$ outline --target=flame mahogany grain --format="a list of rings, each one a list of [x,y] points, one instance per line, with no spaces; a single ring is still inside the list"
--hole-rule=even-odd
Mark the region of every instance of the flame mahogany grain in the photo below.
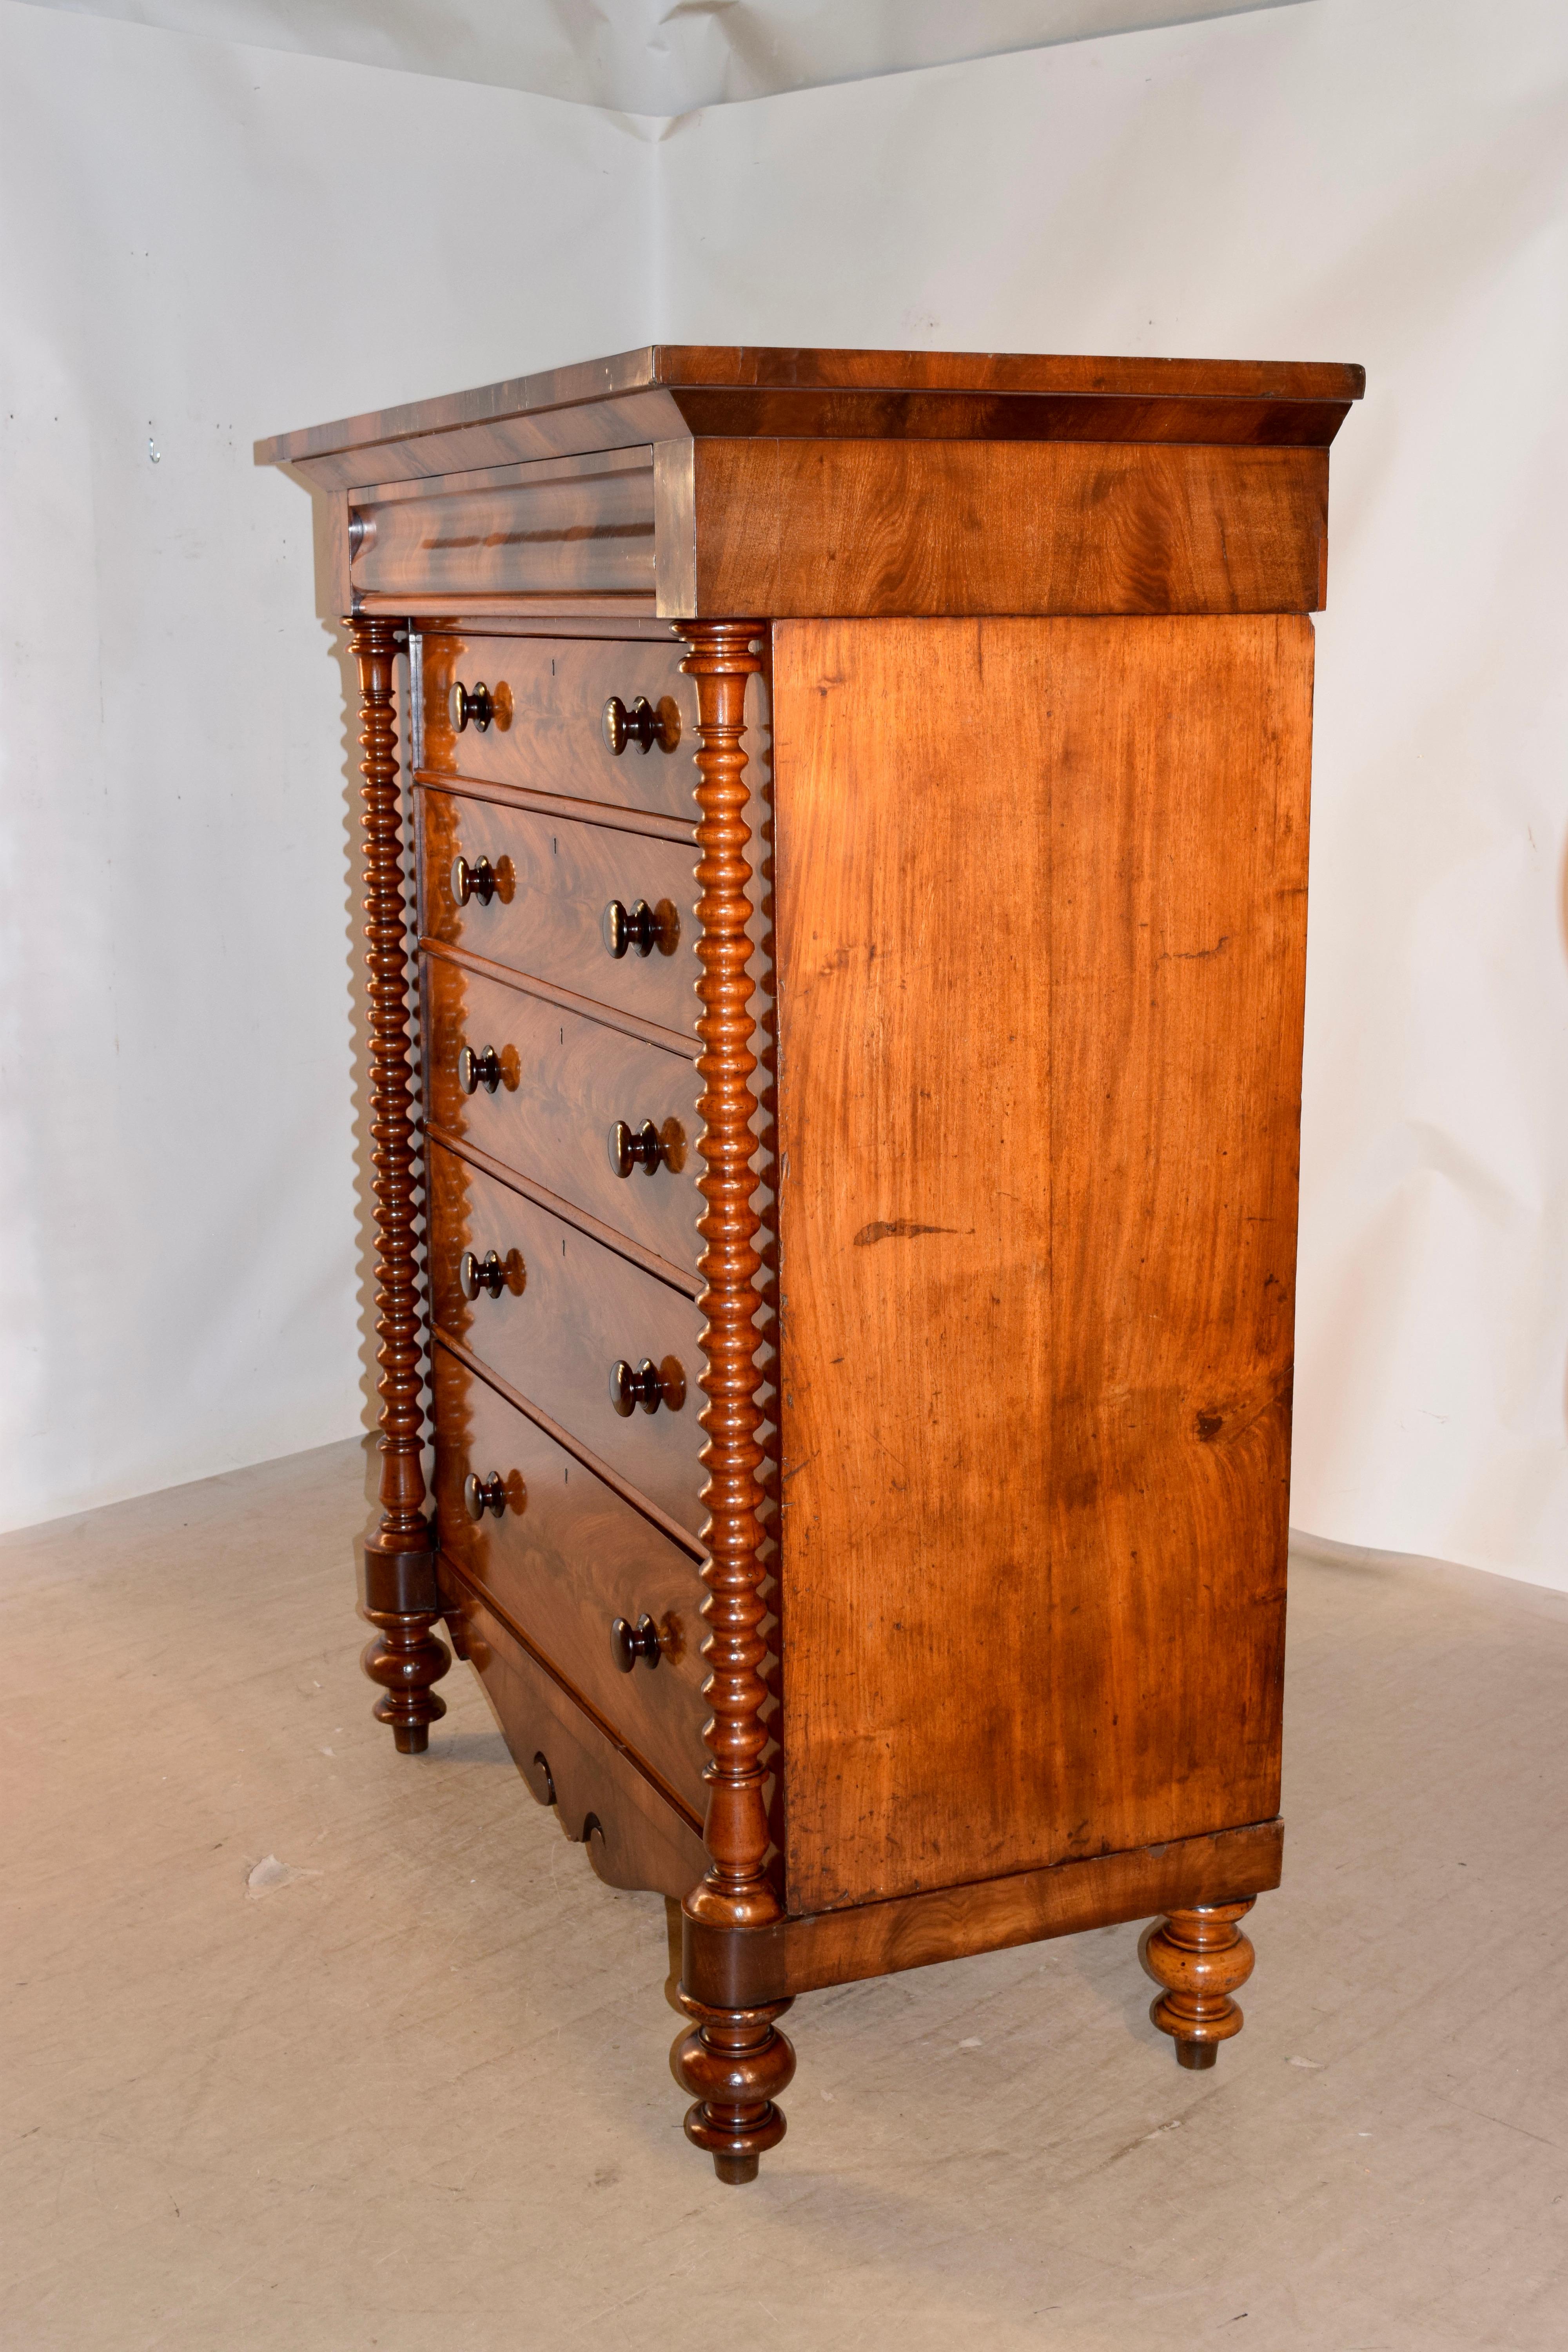
[[[317,488],[336,489],[595,454],[711,434],[1005,439],[1020,437],[1326,446],[1365,383],[1356,365],[1019,354],[740,347],[657,346],[276,436],[255,444],[257,463],[287,465]]]
[[[444,1556],[501,1610],[537,1658],[637,1755],[650,1776],[695,1814],[702,1804],[701,1745],[704,1713],[699,1615],[702,1589],[695,1543],[686,1549],[564,1447],[443,1340],[431,1349],[437,1438],[435,1480]],[[610,1627],[617,1615],[634,1623],[646,1612],[658,1623],[663,1647],[658,1665],[623,1676],[611,1663]],[[464,1506],[463,1484],[469,1473],[500,1478],[506,1507],[474,1523]]]
[[[424,634],[424,761],[426,772],[531,789],[583,803],[600,815],[617,805],[653,812],[682,824],[689,839],[694,823],[690,758],[696,717],[695,688],[679,671],[680,647],[676,643],[591,642],[476,635],[433,629]],[[639,695],[662,712],[668,744],[612,755],[601,730],[601,713],[611,695],[630,706]],[[497,720],[487,730],[452,730],[447,713],[449,688],[458,677],[469,684],[482,678],[498,697]]]
[[[660,592],[660,611],[721,614],[758,610],[785,615],[1225,614],[1317,609],[1326,588],[1327,450],[1013,442],[710,439],[695,443],[689,523],[672,500],[667,533],[689,531],[696,544],[692,583]]]
[[[502,1609],[444,1556],[439,1576],[448,1622],[463,1654],[472,1664],[529,1790],[540,1803],[553,1806],[567,1838],[584,1844],[596,1874],[613,1886],[658,1891],[678,1901],[703,1869],[705,1860],[696,1817],[651,1780],[627,1745],[585,1712],[579,1700],[530,1650]]]
[[[435,1142],[427,1154],[430,1314],[435,1329],[468,1348],[478,1360],[531,1400],[697,1539],[703,1523],[697,1382],[703,1318],[695,1302],[600,1241]],[[619,1417],[610,1402],[608,1374],[616,1359],[680,1366],[687,1391],[672,1410],[673,1382],[658,1411]],[[459,1280],[462,1257],[469,1250],[481,1259],[493,1250],[506,1273],[499,1296],[467,1297]]]

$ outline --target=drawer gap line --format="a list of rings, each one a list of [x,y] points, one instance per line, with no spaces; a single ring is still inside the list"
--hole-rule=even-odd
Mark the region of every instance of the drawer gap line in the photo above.
[[[448,591],[393,593],[383,591],[355,592],[355,609],[372,614],[408,618],[489,620],[518,615],[521,607],[540,620],[600,617],[661,622],[653,593],[626,590],[559,592],[517,590],[472,594]]]
[[[708,1560],[707,1549],[689,1531],[669,1517],[616,1470],[469,1350],[464,1343],[435,1324],[431,1338],[468,1370],[541,1430],[688,1557],[699,1570]]]
[[[700,1041],[569,992],[537,977],[495,962],[468,951],[424,937],[418,941],[421,953],[548,1003],[565,1011],[686,1060],[695,1062],[702,1051]],[[692,993],[694,1009],[700,1006],[694,984]]]
[[[457,799],[484,801],[614,830],[672,842],[691,848],[696,864],[695,818],[689,823],[654,813],[548,793],[533,788],[420,769],[415,772],[415,782],[426,792],[438,792]]]
[[[422,1130],[428,1140],[553,1215],[693,1302],[700,1297],[704,1286],[700,1276],[679,1268],[521,1172],[506,1166],[473,1144],[427,1120]]]

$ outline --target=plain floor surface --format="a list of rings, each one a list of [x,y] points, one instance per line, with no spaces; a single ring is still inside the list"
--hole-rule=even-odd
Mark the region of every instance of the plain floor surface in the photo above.
[[[798,2001],[789,2137],[752,2189],[724,2188],[681,2137],[664,1903],[605,1889],[516,1776],[468,1669],[455,1666],[427,1758],[399,1759],[359,1675],[349,1547],[364,1511],[362,1453],[336,1445],[6,1538],[5,2023],[0,2338],[8,2352],[361,2352],[767,2346],[769,2352],[1044,2347],[1109,2352],[1219,2345],[1236,2352],[1560,2352],[1568,2343],[1568,2079],[1563,1797],[1568,1779],[1568,1598],[1458,1570],[1296,1563],[1291,1599],[1284,1887],[1258,1904],[1247,2028],[1209,2075],[1184,2074],[1152,2025],[1133,1926],[848,1987]]]

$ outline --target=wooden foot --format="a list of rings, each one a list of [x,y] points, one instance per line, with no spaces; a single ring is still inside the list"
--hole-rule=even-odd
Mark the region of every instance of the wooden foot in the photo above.
[[[1151,2007],[1151,2021],[1175,2039],[1177,2062],[1188,2069],[1201,2070],[1214,2065],[1219,2043],[1241,2032],[1244,2011],[1231,1996],[1250,1977],[1255,1962],[1254,1947],[1237,1925],[1256,1898],[1244,1901],[1172,1913],[1149,1939],[1144,1955],[1150,1972],[1164,1989]]]
[[[417,1754],[426,1751],[429,1724],[444,1716],[447,1704],[430,1686],[447,1673],[452,1660],[444,1643],[433,1634],[437,1612],[407,1615],[367,1610],[363,1612],[378,1632],[362,1654],[362,1666],[370,1679],[382,1686],[383,1695],[373,1708],[375,1719],[392,1727],[398,1753]]]
[[[757,2179],[760,2156],[779,2144],[785,2133],[786,2119],[773,2100],[794,2078],[796,2058],[788,2038],[776,2031],[775,2021],[792,2004],[788,1999],[752,2010],[728,2011],[709,2008],[682,1994],[681,2005],[697,2023],[677,2046],[676,2063],[680,2082],[697,2101],[684,2119],[687,2138],[712,2155],[718,2179],[734,2186]]]

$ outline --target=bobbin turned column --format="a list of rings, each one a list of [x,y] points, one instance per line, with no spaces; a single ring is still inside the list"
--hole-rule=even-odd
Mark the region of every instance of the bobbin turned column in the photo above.
[[[680,629],[690,649],[682,668],[697,681],[699,845],[701,1077],[702,1235],[704,1407],[708,1567],[704,1569],[709,1759],[705,1839],[710,1867],[683,1907],[704,1928],[744,1932],[777,1920],[781,1906],[763,1868],[771,1838],[764,1799],[763,1660],[759,1466],[758,1311],[754,1156],[750,955],[743,709],[747,679],[763,666],[752,649],[760,624],[690,622]],[[735,2185],[756,2178],[760,2156],[783,2139],[786,2121],[774,2101],[795,2074],[795,2053],[775,2024],[790,2001],[730,2010],[710,2006],[682,1991],[682,2005],[695,2022],[676,2051],[679,2076],[696,2102],[684,2121],[689,2139],[712,2154],[719,2179]]]
[[[1171,1913],[1149,1939],[1144,1957],[1151,1972],[1164,1989],[1150,2009],[1152,2022],[1175,2038],[1178,2062],[1190,2069],[1210,2068],[1215,2062],[1219,2043],[1241,2032],[1244,2011],[1231,1996],[1248,1979],[1255,1963],[1254,1947],[1237,1923],[1250,1910],[1255,1897],[1238,1902]]]
[[[374,1713],[392,1727],[398,1751],[417,1754],[426,1748],[429,1724],[445,1714],[445,1702],[430,1686],[449,1670],[450,1656],[433,1631],[441,1612],[423,1472],[419,1316],[416,1226],[416,1192],[409,1028],[407,930],[393,700],[395,639],[392,621],[356,615],[348,625],[360,683],[367,960],[370,994],[372,1139],[378,1254],[376,1265],[382,1516],[362,1547],[362,1612],[378,1632],[363,1654],[363,1670],[384,1690]]]

